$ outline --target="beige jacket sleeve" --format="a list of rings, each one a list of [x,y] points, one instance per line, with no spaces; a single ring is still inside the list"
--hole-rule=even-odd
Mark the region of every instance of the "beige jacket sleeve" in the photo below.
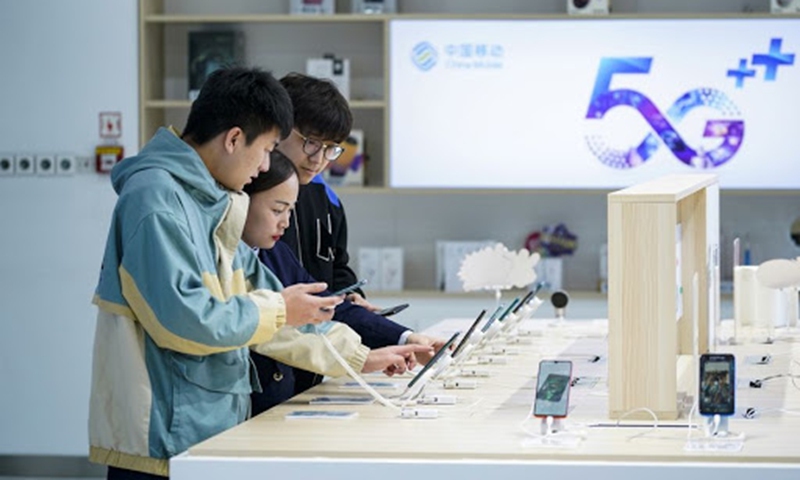
[[[269,341],[250,347],[253,351],[269,357],[288,365],[324,375],[335,377],[344,376],[346,372],[326,346],[320,334],[304,333],[290,326],[283,326]],[[360,336],[344,323],[333,322],[333,326],[324,334],[339,353],[356,372],[360,372],[365,364],[370,349],[361,344]]]

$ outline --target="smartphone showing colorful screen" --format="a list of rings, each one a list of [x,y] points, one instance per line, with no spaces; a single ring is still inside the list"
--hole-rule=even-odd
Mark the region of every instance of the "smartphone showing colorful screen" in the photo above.
[[[735,360],[734,355],[715,353],[701,355],[700,360],[699,405],[699,411],[701,415],[732,415],[735,410]]]
[[[542,360],[539,364],[537,383],[533,412],[535,417],[547,417],[562,418],[567,416],[569,403],[569,396],[572,373],[572,362],[568,360]]]

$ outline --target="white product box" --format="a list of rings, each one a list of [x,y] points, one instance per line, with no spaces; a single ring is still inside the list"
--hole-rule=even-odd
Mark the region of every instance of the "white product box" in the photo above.
[[[542,257],[534,268],[537,275],[537,282],[546,282],[545,288],[550,291],[562,290],[563,268],[563,259],[560,257]]]
[[[350,100],[350,63],[349,59],[343,59],[327,55],[322,58],[309,58],[306,62],[306,74],[314,77],[328,79],[332,81],[347,100]]]
[[[365,14],[392,14],[397,12],[396,0],[351,0],[352,13]]]
[[[436,241],[436,285],[438,289],[450,292],[460,292],[464,291],[463,282],[458,276],[461,265],[466,256],[485,247],[495,245],[497,241],[488,240],[484,241]]]
[[[367,280],[367,282],[362,288],[365,292],[370,291],[381,291],[382,286],[381,269],[381,248],[361,247],[358,251],[358,275],[360,279]]]
[[[358,277],[367,281],[363,288],[364,291],[400,291],[403,287],[403,249],[399,247],[360,247],[358,253]]]
[[[399,247],[385,247],[380,249],[381,257],[381,285],[383,291],[401,291],[403,287],[403,249]]]
[[[331,15],[335,13],[335,0],[290,0],[290,13],[293,14],[320,15],[318,14]]]

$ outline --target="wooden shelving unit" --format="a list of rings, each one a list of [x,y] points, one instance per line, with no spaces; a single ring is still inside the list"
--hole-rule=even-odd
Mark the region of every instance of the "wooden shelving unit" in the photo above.
[[[608,194],[608,222],[609,412],[612,419],[636,409],[649,408],[661,419],[677,419],[679,412],[677,405],[677,357],[708,352],[709,324],[709,299],[719,306],[719,287],[709,296],[709,266],[714,264],[713,252],[719,244],[719,188],[715,175],[700,174],[696,175],[672,175]],[[698,298],[693,298],[693,277],[698,277]],[[695,334],[698,340],[696,353],[694,346]],[[651,418],[642,412],[639,418]]]

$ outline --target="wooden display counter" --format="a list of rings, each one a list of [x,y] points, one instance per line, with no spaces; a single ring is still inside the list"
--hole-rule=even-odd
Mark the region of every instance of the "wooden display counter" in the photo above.
[[[243,424],[198,445],[171,461],[173,480],[284,478],[362,479],[374,477],[383,480],[404,479],[528,479],[542,475],[568,479],[607,479],[631,478],[700,480],[712,475],[731,480],[755,478],[800,479],[800,418],[790,411],[800,411],[800,392],[786,377],[769,380],[762,389],[750,389],[744,381],[737,391],[737,415],[730,420],[730,430],[747,435],[741,452],[686,452],[688,428],[685,413],[669,427],[649,428],[593,428],[592,423],[615,423],[608,419],[607,354],[607,321],[567,321],[556,327],[545,320],[528,320],[524,326],[538,332],[529,345],[517,345],[520,354],[507,356],[507,364],[470,366],[487,370],[491,376],[477,379],[478,385],[474,390],[447,390],[459,398],[456,406],[439,406],[437,419],[401,419],[396,411],[379,404],[366,405],[310,406],[309,399],[320,394],[365,395],[360,389],[344,388],[345,379],[329,381]],[[543,358],[570,358],[574,363],[574,375],[591,380],[572,389],[571,412],[566,423],[570,430],[585,432],[585,437],[576,447],[531,445],[531,435],[522,429],[538,431],[537,419],[529,419],[538,362]],[[793,358],[800,358],[799,345],[788,336],[772,345],[742,345],[720,349],[736,355],[739,380],[790,372]],[[288,411],[322,409],[356,411],[359,416],[349,420],[316,419],[286,420]],[[688,389],[695,378],[684,358],[677,363],[676,383]],[[394,381],[399,387],[379,390],[386,395],[399,394],[410,377],[388,379],[383,376],[367,376],[370,381]],[[435,327],[440,335],[467,327],[469,319],[443,321]],[[774,361],[768,365],[749,365],[745,356],[770,353]],[[750,405],[763,412],[754,419],[745,419],[738,413]],[[441,382],[431,382],[425,393],[443,392]],[[648,423],[642,420],[623,420],[627,425]],[[700,430],[692,429],[692,436],[701,436]],[[589,362],[599,354],[600,361]]]

